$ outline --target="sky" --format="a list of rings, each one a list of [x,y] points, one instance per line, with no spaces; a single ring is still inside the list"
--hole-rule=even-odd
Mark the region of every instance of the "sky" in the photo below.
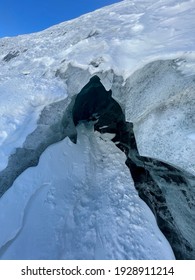
[[[71,19],[75,18],[81,15],[92,11],[110,4],[116,3],[122,0],[0,0],[0,37],[14,36],[40,31],[58,23]]]

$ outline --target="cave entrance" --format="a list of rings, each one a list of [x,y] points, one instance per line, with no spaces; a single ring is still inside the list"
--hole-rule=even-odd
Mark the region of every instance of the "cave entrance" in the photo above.
[[[75,126],[82,121],[94,121],[94,129],[102,133],[111,133],[116,135],[113,140],[119,147],[121,142],[125,142],[125,137],[128,138],[127,125],[126,126],[125,116],[119,104],[112,98],[112,94],[111,90],[107,91],[102,84],[98,76],[93,76],[90,80],[83,88],[80,93],[76,97],[72,112],[73,120]]]

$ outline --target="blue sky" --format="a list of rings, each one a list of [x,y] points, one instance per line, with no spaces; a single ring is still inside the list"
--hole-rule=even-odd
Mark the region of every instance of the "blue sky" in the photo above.
[[[120,0],[0,0],[0,37],[13,36],[40,31],[55,24],[74,18],[86,13],[102,7],[113,3],[120,2]]]

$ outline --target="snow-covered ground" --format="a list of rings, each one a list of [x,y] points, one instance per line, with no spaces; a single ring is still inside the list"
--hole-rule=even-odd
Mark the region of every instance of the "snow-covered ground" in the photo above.
[[[194,37],[195,23],[195,0],[167,0],[138,0],[134,1],[126,0],[114,5],[109,6],[71,21],[65,22],[38,33],[10,38],[0,39],[0,171],[7,166],[9,157],[17,148],[22,146],[26,138],[36,127],[41,112],[45,106],[78,93],[93,74],[105,75],[101,81],[112,88],[113,75],[106,75],[111,72],[122,77],[122,83],[118,88],[124,86],[123,95],[113,87],[113,95],[125,107],[127,121],[135,121],[135,132],[141,154],[158,158],[174,164],[195,174],[194,163],[195,156],[193,152],[195,129],[193,119],[194,101],[193,97],[195,66]],[[78,145],[74,145],[67,139],[48,148],[43,154],[37,167],[29,168],[17,178],[13,185],[0,200],[0,222],[1,258],[139,258],[144,259],[173,258],[173,254],[167,242],[158,229],[150,210],[138,197],[129,173],[124,163],[124,155],[110,142],[104,142],[96,133],[95,135],[81,127],[78,132],[80,136]],[[158,66],[159,72],[153,70],[149,63],[166,60],[175,61],[166,68],[162,62]],[[71,79],[69,75],[70,65],[88,73],[85,78],[79,73],[71,72]],[[178,93],[177,87],[179,79],[183,87]],[[131,82],[136,81],[132,92]],[[146,72],[138,72],[145,67]],[[139,90],[136,95],[135,89],[139,86]],[[156,122],[158,118],[158,130]],[[183,123],[185,129],[181,129]]]
[[[86,127],[81,124],[78,128],[78,144],[74,144],[67,138],[60,142],[49,147],[43,154],[37,167],[30,168],[17,178],[13,185],[0,200],[0,223],[1,227],[0,242],[0,259],[174,259],[170,246],[158,228],[154,216],[144,202],[140,200],[136,191],[128,169],[125,163],[125,155],[109,139],[102,139],[100,134],[93,131],[93,127]]]

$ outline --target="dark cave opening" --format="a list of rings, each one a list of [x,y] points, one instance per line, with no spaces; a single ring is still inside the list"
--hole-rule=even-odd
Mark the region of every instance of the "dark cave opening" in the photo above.
[[[187,240],[184,239],[167,206],[166,199],[158,183],[158,180],[165,180],[167,184],[174,182],[177,184],[186,184],[186,180],[179,170],[167,164],[154,159],[140,156],[138,151],[132,123],[126,122],[125,115],[120,106],[112,97],[112,90],[106,91],[98,76],[94,76],[90,80],[83,88],[76,97],[72,109],[72,116],[75,127],[79,122],[86,121],[94,121],[94,129],[102,133],[113,133],[116,135],[112,140],[127,156],[126,164],[129,169],[137,190],[140,197],[150,208],[155,215],[158,226],[166,237],[173,249],[176,259],[191,259],[193,250]]]
[[[112,94],[111,90],[107,91],[106,90],[100,81],[100,78],[96,76],[93,76],[90,81],[81,91],[76,97],[74,106],[72,111],[73,119],[75,126],[81,121],[95,121],[94,128],[102,133],[107,132],[116,134],[116,137],[119,137],[120,130],[124,130],[125,122],[125,117],[119,104],[112,98],[111,94]]]

